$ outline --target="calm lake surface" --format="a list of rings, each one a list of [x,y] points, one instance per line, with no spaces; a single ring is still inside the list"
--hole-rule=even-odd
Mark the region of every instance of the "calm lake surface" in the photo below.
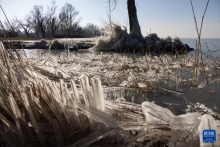
[[[204,55],[210,55],[208,54],[212,53],[212,55],[216,57],[220,57],[220,38],[203,38],[205,39],[201,39],[202,53],[203,51]],[[196,49],[196,45],[197,39],[193,38],[183,38],[181,39],[184,44],[188,44],[191,47],[195,49]]]
[[[206,87],[202,89],[197,89],[190,87],[184,87],[184,92],[187,92],[184,94],[179,95],[175,94],[171,94],[160,92],[151,93],[151,94],[141,91],[125,89],[115,90],[111,91],[106,94],[107,97],[112,97],[116,96],[119,97],[123,97],[128,101],[133,101],[133,102],[141,104],[142,102],[147,100],[152,102],[153,101],[157,104],[161,106],[166,107],[170,109],[176,114],[183,114],[187,108],[188,103],[194,104],[199,103],[199,104],[203,104],[210,109],[220,114],[220,83],[216,83],[211,85],[211,88],[215,92],[211,94],[209,93],[209,89],[210,87]],[[211,54],[214,58],[219,58],[220,56],[220,38],[216,39],[202,39],[202,51],[205,57]],[[52,50],[50,51],[38,49],[33,49],[29,50],[25,49],[26,50],[19,50],[19,52],[24,56],[28,56],[26,57],[31,58],[39,56],[48,54],[59,55],[64,53],[67,51],[56,51]],[[188,44],[191,48],[196,48],[196,39],[192,38],[185,38],[181,39],[184,44]],[[77,51],[70,52],[69,56],[70,55],[73,54],[77,56],[81,56],[83,54],[100,54],[100,52],[94,52],[86,50],[81,50],[83,51]],[[195,50],[189,53],[194,55]]]

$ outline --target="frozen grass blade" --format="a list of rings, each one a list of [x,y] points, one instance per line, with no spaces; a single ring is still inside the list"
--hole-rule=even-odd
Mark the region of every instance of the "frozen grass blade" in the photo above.
[[[68,146],[69,147],[86,147],[91,145],[91,144],[96,142],[108,136],[112,136],[115,135],[115,129],[109,129],[105,130],[101,130],[93,133],[85,138],[82,138],[84,139],[78,141],[72,145]]]
[[[21,113],[16,103],[12,94],[10,93],[9,97],[9,101],[12,108],[13,113],[15,117],[15,120],[18,132],[18,135],[22,145],[24,145],[24,138],[20,122],[21,118]]]
[[[91,92],[91,88],[89,84],[89,80],[87,76],[85,75],[81,75],[80,77],[80,81],[82,86],[83,92],[84,93],[83,97],[86,105],[89,106],[95,107],[95,105],[93,101],[93,96]]]
[[[102,111],[106,110],[105,109],[105,99],[103,93],[104,93],[103,91],[103,87],[102,87],[100,79],[97,78],[93,78],[95,79],[92,79],[92,87],[94,99],[96,108]]]
[[[87,106],[82,104],[78,104],[79,109],[83,111],[81,112],[86,115],[88,117],[95,120],[96,121],[101,122],[106,125],[110,127],[114,127],[113,128],[117,127],[118,124],[117,123],[113,118],[106,113],[103,112],[99,110],[92,107]]]
[[[43,136],[42,132],[39,127],[36,120],[32,110],[28,99],[26,94],[24,93],[22,93],[22,97],[24,101],[24,106],[25,104],[26,109],[28,112],[29,116],[31,120],[31,122],[35,130],[35,131],[37,134],[39,138],[39,140],[42,146],[43,145],[44,147],[45,142],[44,142],[45,140]]]
[[[61,130],[57,121],[55,120],[53,120],[53,125],[54,129],[57,142],[58,143],[57,146],[62,147],[64,146],[62,134]]]
[[[74,101],[78,103],[81,103],[79,96],[79,92],[78,91],[75,83],[74,80],[71,80],[71,89],[72,87]]]
[[[15,125],[11,123],[5,116],[0,113],[0,117],[2,122],[9,128],[14,132],[16,132],[17,128],[16,130],[16,126],[13,126]]]

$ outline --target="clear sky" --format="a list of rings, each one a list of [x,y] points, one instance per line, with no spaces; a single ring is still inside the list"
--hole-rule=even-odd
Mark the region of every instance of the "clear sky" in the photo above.
[[[181,38],[192,38],[196,37],[196,33],[195,26],[191,9],[190,0],[136,0],[137,11],[140,25],[141,26],[143,35],[147,35],[151,29],[151,33],[157,33],[159,37],[164,37],[169,36],[173,37],[177,36]],[[108,20],[106,13],[107,4],[106,0],[55,0],[59,11],[66,2],[71,3],[79,12],[79,18],[81,18],[81,25],[85,25],[87,23],[93,23],[101,27],[102,27],[103,23]],[[5,11],[5,12],[10,20],[16,17],[22,19],[32,10],[34,5],[43,5],[46,11],[47,6],[50,5],[51,0],[0,0],[0,3]],[[210,0],[209,6],[206,15],[203,27],[202,37],[207,38],[220,38],[220,0]],[[112,15],[114,21],[121,25],[128,26],[128,22],[127,5],[126,0],[118,0],[118,4]],[[200,24],[207,0],[193,0],[194,6],[195,11],[198,23]],[[3,13],[0,10],[0,20],[4,22],[5,20]]]

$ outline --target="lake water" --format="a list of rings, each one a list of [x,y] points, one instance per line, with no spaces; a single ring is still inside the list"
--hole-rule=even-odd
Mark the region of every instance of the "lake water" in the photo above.
[[[204,55],[209,55],[210,53],[216,57],[219,57],[220,55],[220,38],[202,38],[201,41],[202,53],[203,51]],[[191,47],[195,49],[196,49],[196,45],[197,39],[195,38],[183,38],[181,39],[184,44],[188,44]]]

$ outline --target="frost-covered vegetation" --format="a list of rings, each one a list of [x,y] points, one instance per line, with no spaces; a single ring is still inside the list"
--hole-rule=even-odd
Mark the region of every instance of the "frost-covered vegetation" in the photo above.
[[[195,115],[198,116],[198,120],[194,118],[190,121],[192,125],[189,130],[193,128],[197,133],[195,137],[186,138],[187,132],[183,133],[180,141],[176,140],[176,133],[181,136],[178,131],[182,130],[181,124],[186,125],[184,116],[177,116],[168,110],[151,103],[145,102],[141,105],[125,101],[123,97],[108,97],[107,92],[114,88],[130,88],[139,89],[149,92],[158,89],[164,90],[170,93],[182,94],[181,86],[183,85],[201,88],[219,81],[219,60],[211,58],[203,58],[202,62],[195,66],[194,55],[187,54],[180,56],[176,55],[172,56],[165,55],[155,56],[150,55],[140,56],[135,54],[128,56],[121,54],[115,54],[100,53],[99,55],[91,53],[90,54],[70,55],[64,52],[61,56],[44,55],[34,58],[23,58],[18,54],[10,50],[5,50],[1,43],[0,52],[0,68],[1,72],[0,77],[0,115],[1,119],[0,124],[1,141],[9,146],[23,145],[30,146],[44,145],[47,146],[77,146],[100,145],[109,145],[132,146],[136,145],[140,146],[155,145],[162,146],[167,144],[188,143],[193,139],[198,145],[199,139],[198,129],[197,128],[201,119],[211,118],[207,116],[202,117],[200,113],[192,114],[186,114],[187,120]],[[194,106],[189,106],[188,113],[198,108],[202,111],[210,114],[217,118],[215,113],[198,104]],[[156,119],[149,114],[153,109],[155,114]],[[167,86],[170,82],[174,83],[172,87],[168,89]],[[160,123],[152,123],[151,120],[158,121],[158,118]],[[195,68],[200,72],[195,73]],[[199,126],[205,126],[203,123]],[[164,115],[167,114],[172,117]]]
[[[188,44],[183,44],[181,40],[177,37],[173,39],[169,36],[167,38],[163,39],[158,37],[156,33],[149,34],[148,36],[144,37],[135,37],[131,34],[128,33],[126,28],[118,25],[112,24],[111,26],[107,26],[104,31],[104,36],[101,38],[99,40],[94,48],[96,50],[106,51],[125,52],[129,52],[134,53],[140,52],[144,53],[149,52],[156,54],[167,53],[180,54],[194,50],[187,45]]]

